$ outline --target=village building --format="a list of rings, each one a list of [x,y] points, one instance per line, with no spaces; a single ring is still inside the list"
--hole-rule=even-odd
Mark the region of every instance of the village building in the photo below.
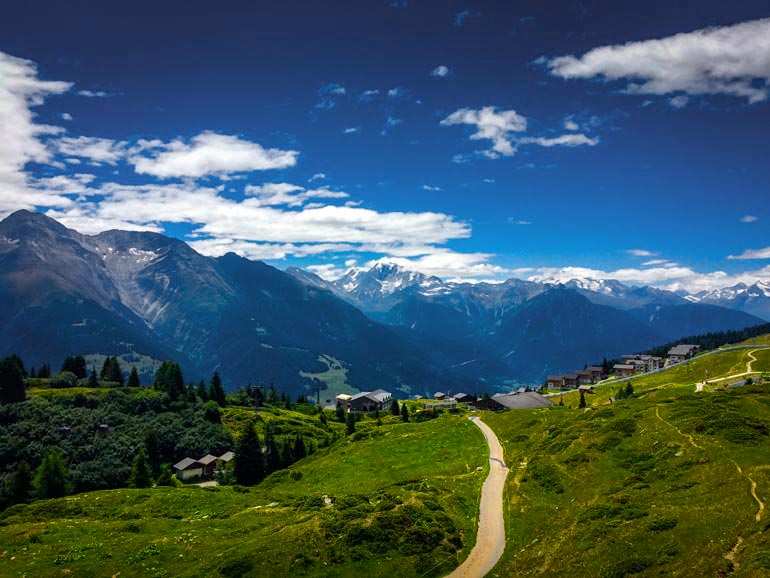
[[[630,377],[634,375],[636,371],[636,367],[634,365],[624,364],[616,364],[613,368],[615,377],[617,378]]]
[[[667,355],[667,358],[670,363],[679,363],[687,360],[693,357],[700,349],[700,345],[680,344],[670,349]]]
[[[173,466],[176,475],[179,480],[184,481],[196,478],[202,477],[204,472],[204,466],[198,461],[188,457],[187,457],[182,460]]]
[[[203,466],[203,476],[209,477],[214,475],[216,468],[218,457],[209,454],[197,461]]]
[[[593,381],[598,381],[606,378],[606,376],[602,367],[596,366],[588,366],[585,370],[591,372]]]
[[[353,411],[370,412],[378,410],[382,410],[389,406],[393,398],[389,392],[380,389],[370,392],[361,392],[351,397],[348,403],[348,410]]]
[[[594,393],[593,389],[593,385],[581,385],[578,387],[578,391],[580,392],[592,394]]]
[[[578,370],[574,372],[577,377],[579,385],[591,384],[593,381],[593,375],[591,371],[585,370]]]
[[[487,399],[480,399],[469,404],[473,408],[481,410],[498,411],[503,411],[509,409],[531,409],[553,405],[549,399],[535,392],[525,392],[523,393],[497,394]]]
[[[468,403],[474,401],[478,398],[474,394],[459,393],[454,395],[454,399],[458,402],[463,403]]]
[[[447,396],[447,394],[443,392],[436,392],[434,395],[434,399],[438,400],[442,400],[446,398]]]
[[[340,404],[345,410],[349,409],[350,400],[351,400],[353,396],[346,394],[340,394],[335,397],[336,403]]]
[[[563,387],[572,389],[576,388],[579,384],[578,382],[578,378],[577,374],[573,373],[574,374],[567,374],[563,376]]]
[[[623,355],[621,358],[621,364],[632,365],[636,365],[638,372],[651,372],[660,369],[664,366],[664,362],[663,358],[649,355],[640,355]]]
[[[557,375],[555,376],[548,376],[546,379],[546,387],[550,389],[563,389],[564,385],[563,375]]]
[[[234,459],[234,454],[232,451],[228,451],[223,454],[217,459],[217,469],[225,469],[230,462]]]

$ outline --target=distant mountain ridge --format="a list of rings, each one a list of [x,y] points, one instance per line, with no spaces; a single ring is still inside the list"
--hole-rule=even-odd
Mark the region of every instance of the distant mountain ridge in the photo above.
[[[46,362],[56,366],[66,355],[99,353],[105,355],[142,354],[158,360],[173,359],[181,363],[189,379],[207,378],[217,369],[228,386],[260,382],[298,393],[311,394],[315,385],[301,374],[322,374],[329,368],[320,359],[336,358],[347,372],[347,383],[360,390],[382,388],[423,394],[439,390],[493,391],[521,383],[540,383],[547,373],[573,370],[588,363],[644,349],[691,334],[744,327],[761,323],[760,319],[744,312],[690,300],[681,295],[650,288],[631,288],[616,282],[586,280],[557,284],[511,279],[502,283],[450,283],[393,265],[378,265],[369,270],[353,270],[333,283],[300,269],[282,270],[230,254],[215,259],[199,254],[183,241],[155,233],[111,231],[92,236],[82,235],[41,214],[19,211],[0,222],[0,306],[5,314],[0,320],[0,356],[17,353],[34,367]]]

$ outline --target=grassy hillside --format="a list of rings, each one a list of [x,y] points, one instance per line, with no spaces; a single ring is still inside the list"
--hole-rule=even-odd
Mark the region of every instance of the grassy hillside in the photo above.
[[[721,391],[697,393],[688,385],[674,385],[631,399],[587,411],[557,407],[484,416],[503,443],[511,471],[505,504],[508,544],[504,557],[496,568],[495,575],[620,578],[627,576],[713,576],[758,577],[770,574],[770,523],[764,507],[770,496],[770,395],[764,386],[749,386]],[[741,352],[714,361],[726,372],[740,366]],[[675,374],[680,383],[690,380],[686,374]]]
[[[0,575],[47,577],[70,573],[76,576],[223,576],[227,577],[256,576],[440,576],[458,564],[473,544],[480,486],[487,471],[476,472],[477,466],[486,464],[486,445],[480,432],[462,416],[444,415],[428,422],[403,424],[388,416],[381,427],[372,420],[360,421],[356,433],[277,473],[255,488],[223,487],[206,489],[195,487],[102,491],[12,507],[0,516]],[[226,424],[238,419],[240,410],[229,408],[222,417]]]

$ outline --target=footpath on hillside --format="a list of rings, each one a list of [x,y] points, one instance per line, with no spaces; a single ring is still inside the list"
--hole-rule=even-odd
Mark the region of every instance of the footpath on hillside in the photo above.
[[[505,547],[505,529],[503,511],[503,496],[505,481],[509,471],[504,461],[504,455],[502,447],[494,432],[478,417],[470,417],[473,423],[481,429],[487,441],[490,451],[489,461],[490,471],[483,485],[481,495],[479,520],[476,543],[466,560],[446,578],[482,578],[493,568],[503,554]]]

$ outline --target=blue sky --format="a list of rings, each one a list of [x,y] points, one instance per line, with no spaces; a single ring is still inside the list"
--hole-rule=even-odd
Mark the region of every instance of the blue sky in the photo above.
[[[593,2],[571,3],[455,1],[390,0],[349,2],[262,2],[129,4],[51,3],[6,6],[0,28],[0,124],[6,137],[0,145],[0,217],[20,208],[35,208],[87,234],[113,228],[152,229],[183,238],[201,252],[217,256],[230,250],[283,267],[298,265],[332,278],[348,268],[385,260],[450,279],[613,277],[625,282],[699,290],[770,277],[769,186],[770,3],[766,2]]]

